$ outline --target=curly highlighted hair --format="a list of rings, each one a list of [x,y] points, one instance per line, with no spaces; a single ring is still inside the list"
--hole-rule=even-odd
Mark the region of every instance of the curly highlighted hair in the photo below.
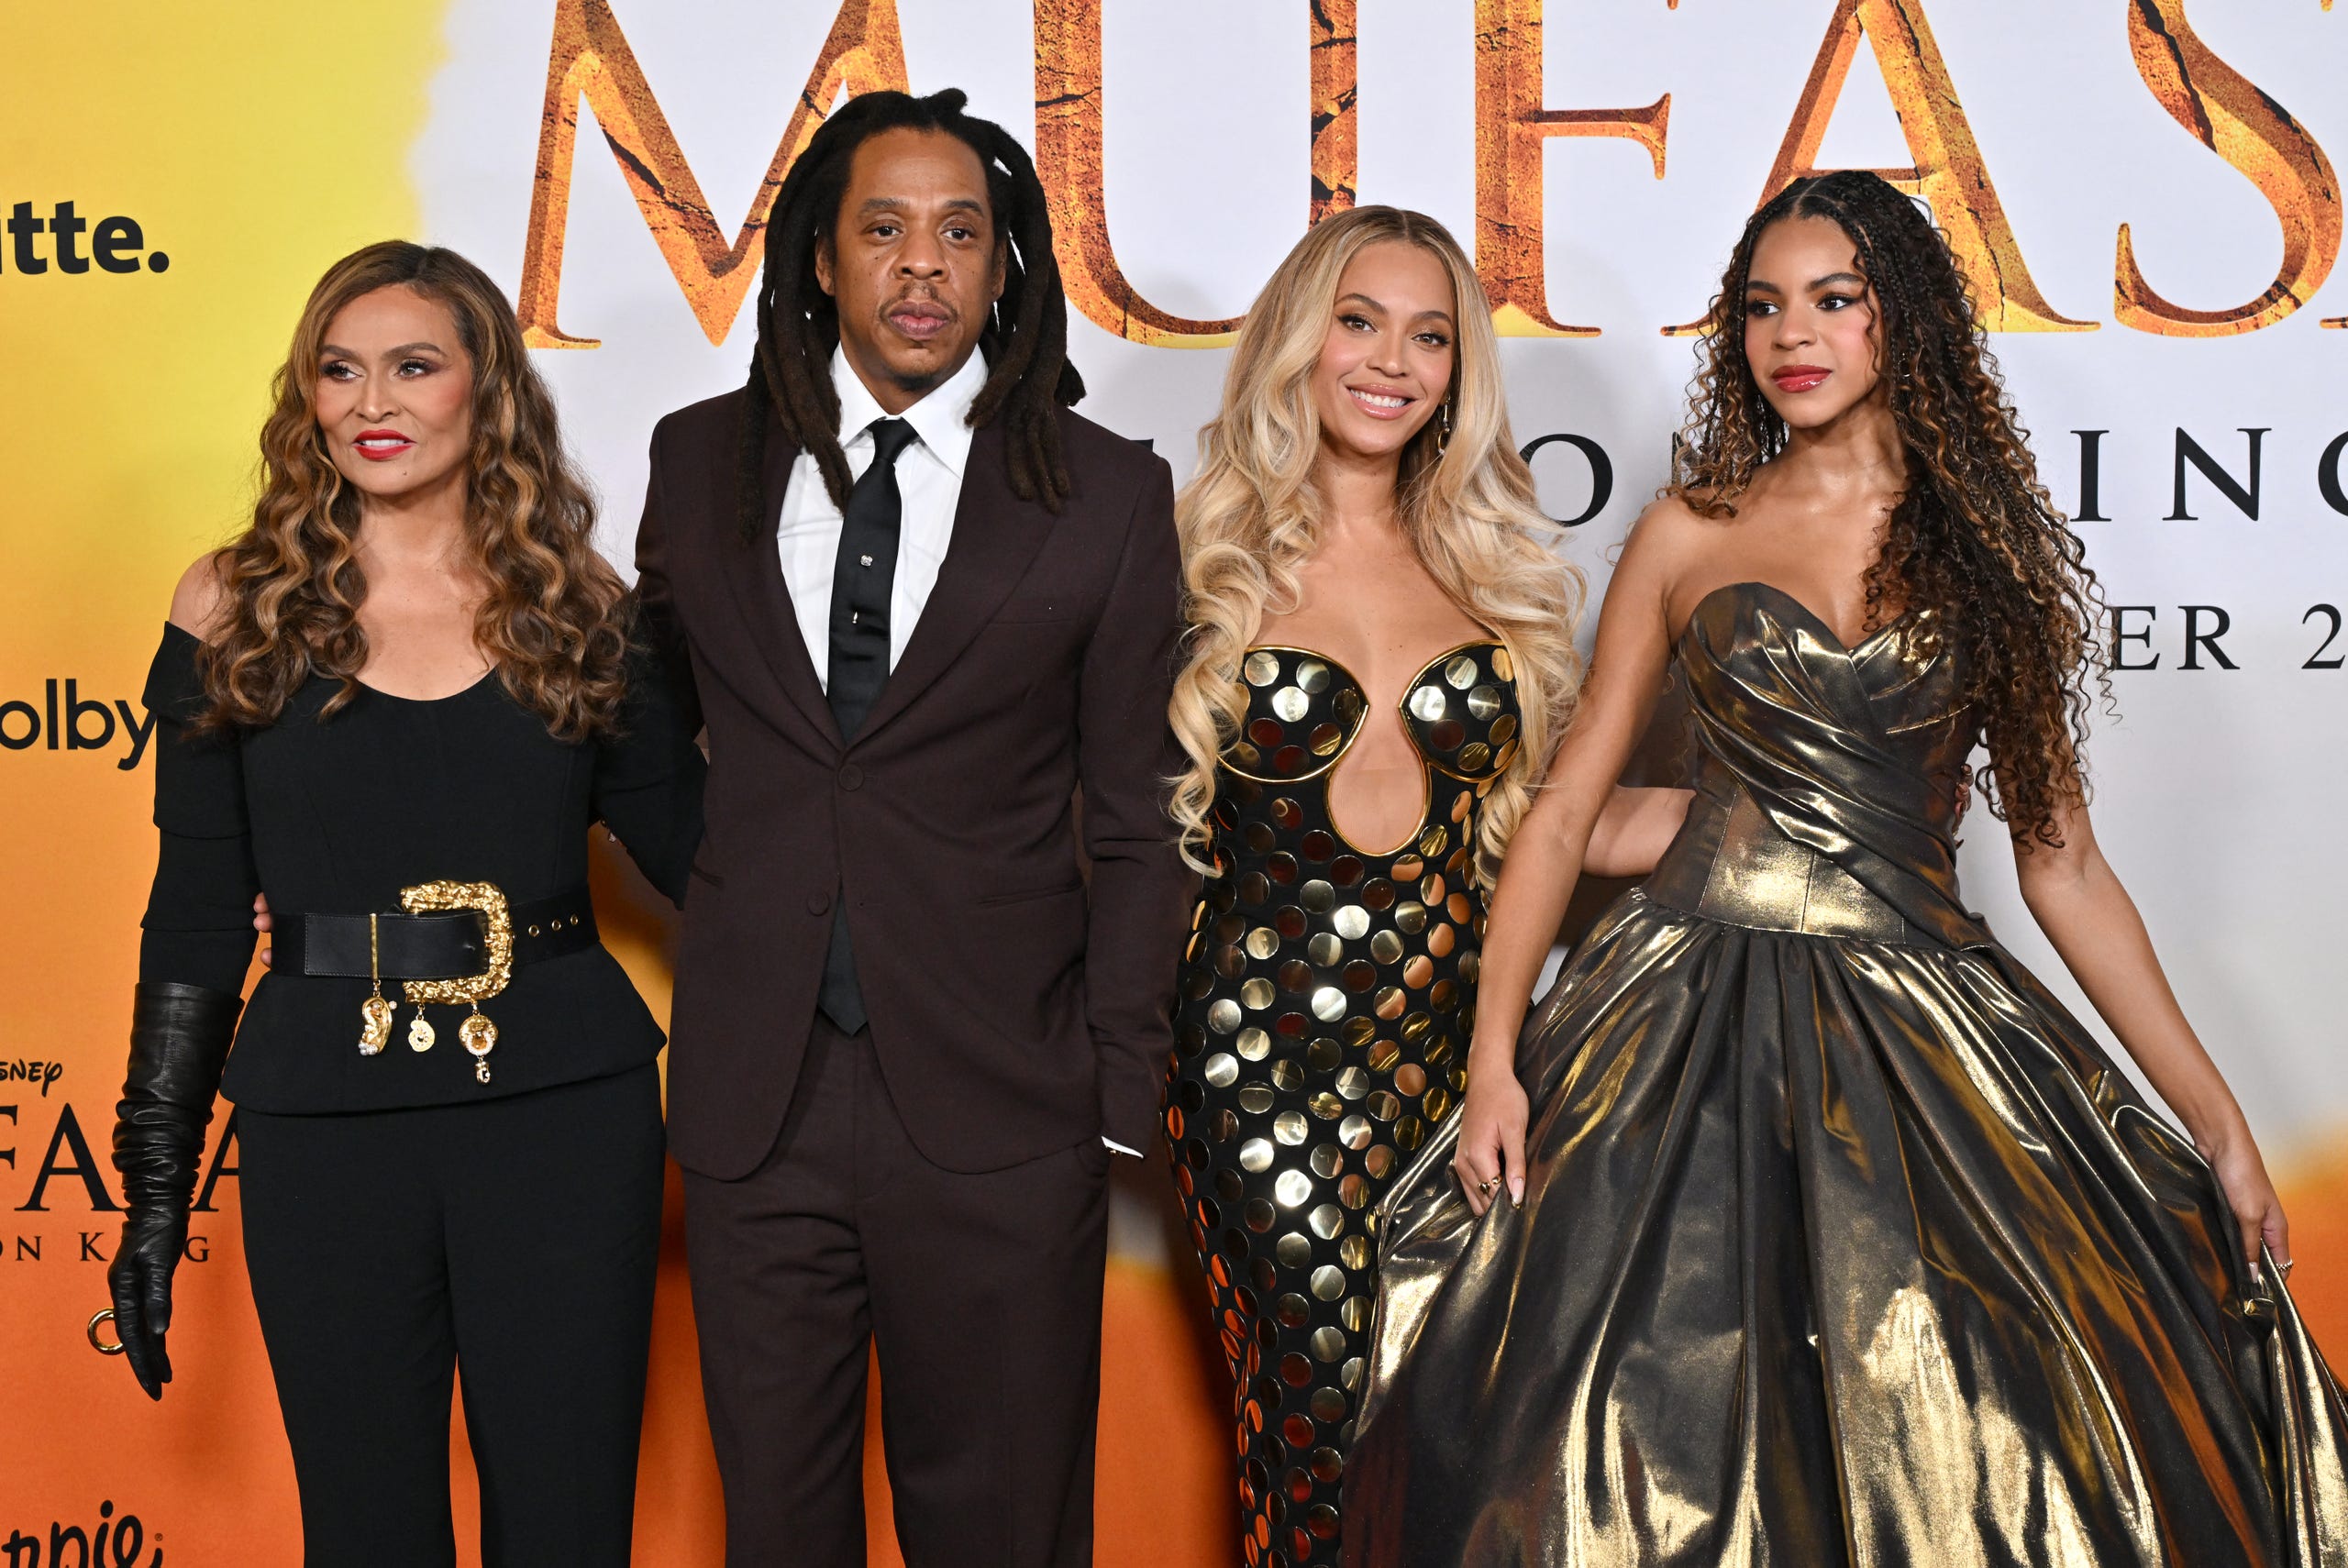
[[[198,657],[206,699],[202,728],[248,728],[273,723],[298,689],[315,674],[341,681],[320,717],[330,716],[354,699],[370,650],[358,613],[368,588],[357,554],[362,497],[339,474],[316,416],[316,392],[327,326],[347,304],[382,287],[407,287],[449,309],[472,376],[466,512],[471,569],[486,592],[474,615],[474,639],[508,692],[565,742],[611,733],[624,695],[629,612],[626,587],[592,545],[595,506],[561,447],[552,398],[529,359],[511,305],[491,278],[453,250],[385,240],[338,260],[312,290],[274,384],[274,404],[261,430],[260,491],[249,527],[213,558],[223,596],[218,619]]]
[[[1761,392],[1745,356],[1744,317],[1749,268],[1759,236],[1780,220],[1822,217],[1849,237],[1877,307],[1877,367],[1907,460],[1907,481],[1865,580],[1867,626],[1878,627],[1897,610],[1914,610],[1928,649],[1955,644],[1966,703],[1992,757],[1987,802],[2016,839],[2059,846],[2058,812],[2088,798],[2084,760],[2091,684],[2110,701],[2109,672],[2099,640],[2102,598],[2078,537],[2050,499],[1980,328],[1965,281],[1944,239],[1920,205],[1872,171],[1842,171],[1796,181],[1752,215],[1737,242],[1711,308],[1668,491],[1705,516],[1729,516],[1760,469],[1786,447],[1787,427]]]
[[[1175,506],[1186,580],[1187,657],[1176,682],[1170,717],[1190,765],[1173,782],[1171,808],[1188,860],[1208,873],[1216,762],[1245,717],[1240,667],[1268,611],[1292,609],[1299,601],[1299,570],[1321,540],[1321,501],[1312,477],[1322,440],[1310,382],[1325,342],[1345,268],[1367,246],[1399,242],[1423,249],[1442,263],[1455,293],[1457,349],[1447,405],[1449,436],[1431,419],[1402,451],[1398,478],[1397,520],[1418,558],[1445,595],[1503,642],[1512,657],[1522,724],[1519,756],[1493,789],[1482,812],[1475,867],[1487,887],[1563,732],[1579,690],[1580,664],[1571,638],[1584,597],[1581,575],[1546,546],[1561,533],[1539,510],[1530,470],[1513,444],[1490,308],[1464,250],[1436,220],[1417,213],[1376,204],[1351,209],[1317,224],[1277,268],[1242,325],[1216,418],[1201,431],[1201,463]]]

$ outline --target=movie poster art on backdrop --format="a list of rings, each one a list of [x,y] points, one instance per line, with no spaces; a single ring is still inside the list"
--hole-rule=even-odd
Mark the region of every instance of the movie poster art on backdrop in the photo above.
[[[2327,980],[2348,912],[2348,838],[2333,827],[2348,750],[2348,295],[2338,282],[2348,15],[2317,0],[435,0],[354,30],[334,7],[225,0],[191,26],[103,6],[24,8],[0,57],[0,460],[11,569],[0,581],[0,821],[14,895],[0,955],[0,1563],[15,1568],[161,1568],[297,1560],[293,1479],[242,1274],[233,1120],[215,1120],[171,1340],[177,1376],[159,1407],[83,1342],[119,1221],[108,1146],[153,837],[144,672],[173,581],[248,506],[265,391],[308,285],[336,256],[393,234],[459,248],[509,289],[604,506],[600,543],[626,568],[656,417],[742,380],[766,210],[794,154],[843,93],[958,85],[1028,145],[1049,193],[1091,418],[1156,446],[1185,475],[1252,293],[1310,223],[1359,202],[1421,207],[1468,243],[1504,340],[1513,419],[1567,556],[1602,586],[1613,548],[1663,478],[1705,305],[1744,215],[1801,171],[1875,167],[1929,201],[1971,281],[2054,501],[2078,521],[2110,604],[2115,708],[2095,721],[2098,835],[2143,909],[2183,1002],[2239,1092],[2292,1207],[2299,1299],[2320,1338],[2348,1355],[2348,1095]],[[1234,1518],[1224,1376],[1157,1151],[1119,1169],[1104,1367],[1099,1557],[1134,1565],[1227,1562]],[[672,1204],[639,1493],[637,1561],[658,1568],[714,1561],[722,1535]],[[1977,821],[1964,853],[1968,888],[2003,940],[2077,1004],[2020,901],[1997,832]],[[607,936],[662,1010],[670,924],[616,861],[597,871]],[[885,1484],[874,1459],[869,1512],[886,1539]]]

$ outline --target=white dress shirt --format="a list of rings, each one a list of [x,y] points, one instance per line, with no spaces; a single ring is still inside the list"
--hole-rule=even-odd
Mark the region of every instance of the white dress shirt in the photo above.
[[[961,484],[972,437],[967,416],[990,371],[975,351],[960,369],[899,416],[913,425],[917,439],[900,453],[895,466],[902,503],[899,549],[891,598],[889,666],[893,672],[933,590],[950,542]],[[832,589],[844,518],[830,498],[814,458],[804,451],[795,458],[785,491],[778,534],[781,569],[814,668],[827,691]],[[889,416],[836,348],[829,366],[840,409],[841,445],[853,477],[860,478],[875,458],[870,425]],[[1137,1156],[1139,1153],[1103,1137],[1102,1143],[1113,1152]]]
[[[889,667],[893,671],[934,588],[950,540],[971,436],[966,418],[989,373],[982,357],[975,352],[959,370],[899,416],[913,426],[917,439],[897,458],[896,471],[902,503],[901,536],[891,599]],[[777,537],[781,570],[814,668],[827,690],[832,594],[844,516],[831,500],[814,456],[803,452],[795,458],[785,491]],[[874,458],[870,425],[889,416],[836,348],[829,366],[840,409],[841,445],[853,477],[860,478]]]

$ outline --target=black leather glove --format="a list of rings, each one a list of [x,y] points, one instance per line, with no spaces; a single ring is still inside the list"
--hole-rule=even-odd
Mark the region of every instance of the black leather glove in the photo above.
[[[240,997],[181,983],[140,981],[136,988],[127,1077],[113,1135],[114,1163],[123,1178],[126,1209],[119,1246],[109,1270],[116,1331],[136,1377],[151,1399],[172,1376],[164,1343],[172,1312],[171,1283],[187,1241],[189,1206],[197,1181],[205,1132],[242,1003]]]

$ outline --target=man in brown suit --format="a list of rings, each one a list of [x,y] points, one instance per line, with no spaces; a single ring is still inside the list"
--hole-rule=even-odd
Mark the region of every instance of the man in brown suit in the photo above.
[[[686,1184],[688,1242],[707,1405],[726,1498],[729,1564],[862,1564],[861,1452],[868,1346],[877,1346],[898,1538],[914,1567],[1089,1563],[1109,1150],[1141,1151],[1154,1132],[1187,886],[1162,799],[1177,760],[1166,717],[1179,625],[1180,571],[1166,463],[1067,411],[1082,385],[1065,359],[1066,315],[1041,189],[1019,144],[946,94],[858,95],[818,130],[780,189],[769,231],[755,363],[747,387],[670,414],[658,426],[637,559],[648,622],[693,690],[711,750],[706,834],[686,906],[673,1012],[668,1121]]]

